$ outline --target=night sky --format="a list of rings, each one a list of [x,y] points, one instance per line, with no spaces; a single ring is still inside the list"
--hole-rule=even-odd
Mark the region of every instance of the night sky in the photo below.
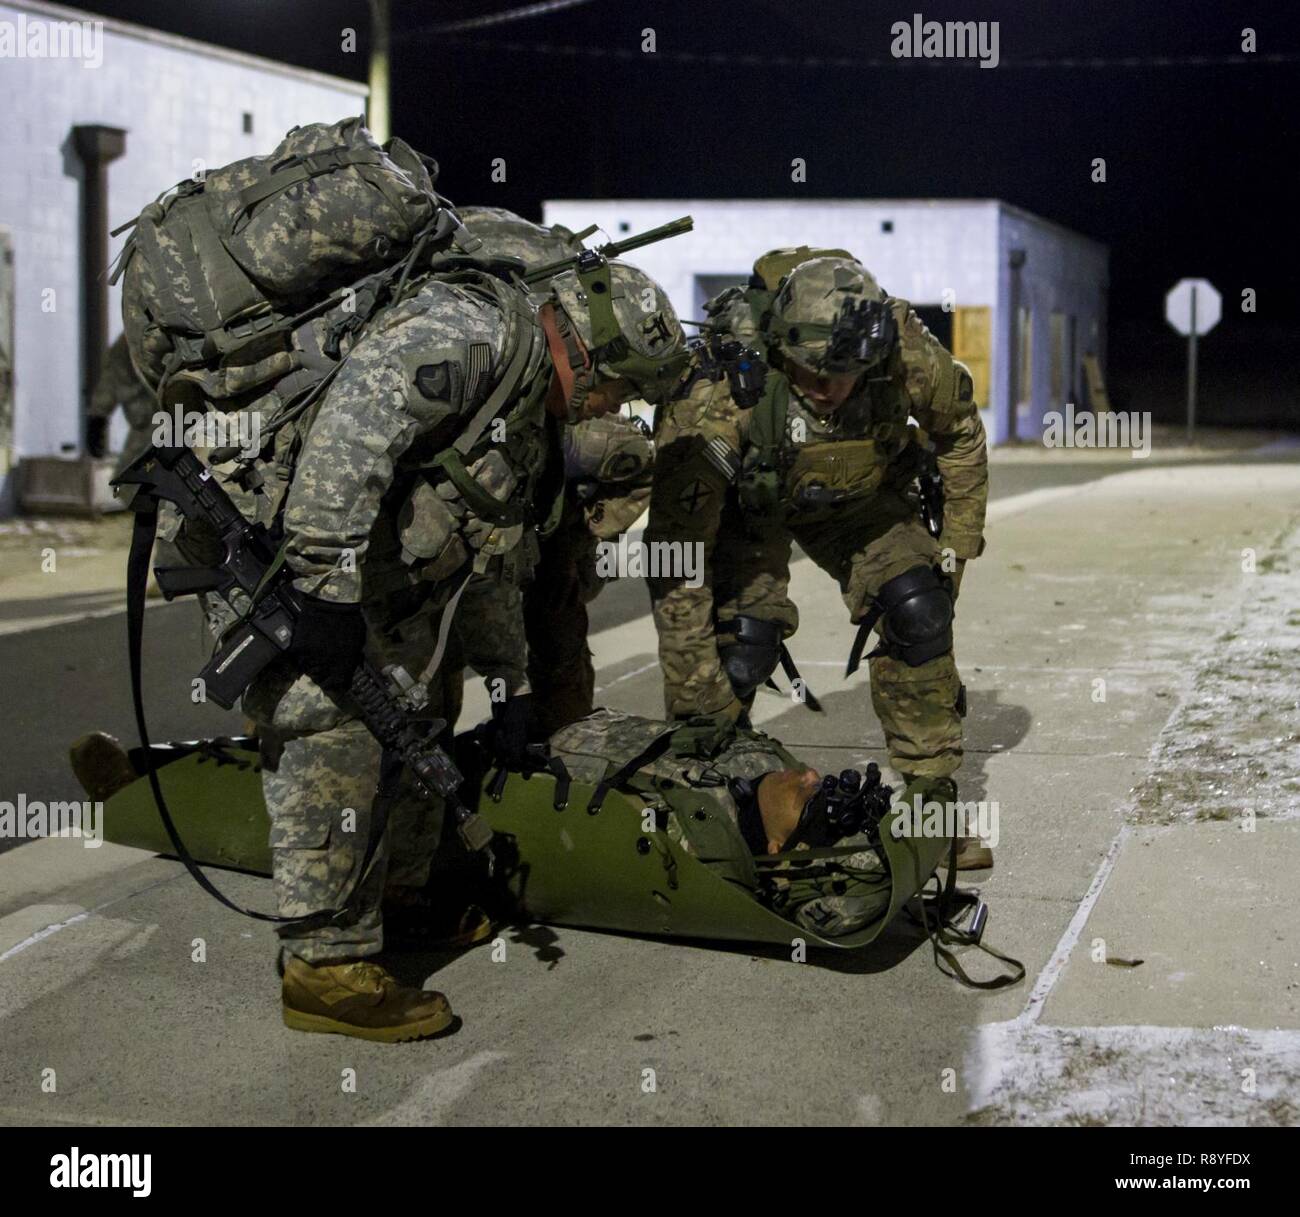
[[[1202,345],[1203,419],[1300,425],[1300,293],[1296,288],[1297,114],[1300,109],[1300,16],[1291,0],[922,3],[662,0],[593,0],[530,17],[449,32],[435,27],[521,8],[525,0],[394,0],[393,130],[441,161],[440,189],[456,201],[498,204],[537,218],[545,197],[999,197],[1102,240],[1111,247],[1111,386],[1116,405],[1172,416],[1181,400],[1183,345],[1162,320],[1163,293],[1183,275],[1207,276],[1225,294],[1225,319]],[[368,7],[363,0],[101,0],[86,9],[356,79],[365,78]],[[890,26],[918,11],[928,20],[997,20],[1001,63],[993,71],[953,60],[893,60]],[[340,30],[357,27],[361,52],[342,53]],[[1245,287],[1258,291],[1258,313],[1242,316],[1239,301]],[[807,160],[807,184],[790,183],[790,161]],[[1258,53],[1242,55],[1242,29],[1257,30]],[[490,182],[492,158],[506,158],[508,181]],[[1089,180],[1094,157],[1106,158],[1107,183]],[[640,51],[645,27],[656,31],[657,55]]]

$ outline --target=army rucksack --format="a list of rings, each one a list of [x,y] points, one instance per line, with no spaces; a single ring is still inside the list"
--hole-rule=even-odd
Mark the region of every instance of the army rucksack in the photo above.
[[[380,293],[364,290],[368,278],[397,269],[419,252],[433,252],[452,243],[459,221],[432,185],[438,167],[396,138],[381,149],[358,117],[293,128],[270,156],[246,158],[179,184],[143,210],[121,254],[113,279],[123,276],[123,315],[132,357],[138,372],[156,393],[178,372],[192,372],[209,401],[240,397],[281,379],[305,362],[291,331],[340,302],[331,294],[353,288],[352,329],[362,323]]]
[[[518,259],[528,270],[583,252],[583,238],[595,230],[594,225],[578,234],[561,225],[545,226],[537,224],[504,208],[485,206],[458,207],[458,215],[468,231],[482,242],[482,256]]]

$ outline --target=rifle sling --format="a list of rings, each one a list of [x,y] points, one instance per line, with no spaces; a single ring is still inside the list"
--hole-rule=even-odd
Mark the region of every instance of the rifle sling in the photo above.
[[[133,707],[140,741],[139,751],[159,815],[176,854],[193,879],[223,906],[255,920],[305,929],[343,920],[363,883],[385,831],[389,813],[399,787],[397,780],[402,768],[400,757],[386,749],[381,757],[381,774],[374,802],[365,854],[341,907],[295,918],[245,909],[231,900],[209,880],[185,845],[172,818],[159,781],[155,755],[151,747],[143,701],[142,678],[142,650],[146,583],[158,522],[158,498],[141,492],[132,503],[135,515],[127,566],[127,612],[128,648]]]

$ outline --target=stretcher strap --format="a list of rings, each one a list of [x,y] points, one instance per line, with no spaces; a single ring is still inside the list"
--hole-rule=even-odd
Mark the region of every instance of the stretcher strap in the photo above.
[[[608,793],[613,789],[620,788],[641,768],[654,762],[666,753],[670,748],[674,729],[670,728],[654,738],[649,745],[614,772],[605,776],[597,786],[587,806],[588,813],[593,815],[599,812]]]
[[[970,892],[959,892],[956,888],[957,840],[954,836],[950,846],[946,878],[938,896],[919,897],[920,921],[932,943],[936,968],[971,989],[990,991],[1012,986],[1023,980],[1026,974],[1025,965],[1020,961],[989,946],[982,941],[982,926],[975,932],[959,929],[957,921],[963,909],[979,905],[978,896]],[[967,974],[947,945],[973,945],[986,954],[1008,965],[1009,970],[988,980],[976,981]],[[918,893],[927,881],[920,878],[917,852],[913,850],[913,863]],[[937,919],[933,926],[930,920],[930,911],[935,911]]]

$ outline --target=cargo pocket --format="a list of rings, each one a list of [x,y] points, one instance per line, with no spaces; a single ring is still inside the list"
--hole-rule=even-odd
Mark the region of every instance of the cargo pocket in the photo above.
[[[328,809],[317,807],[298,811],[277,814],[272,819],[269,840],[270,849],[323,851],[328,847],[332,825],[332,815]]]

